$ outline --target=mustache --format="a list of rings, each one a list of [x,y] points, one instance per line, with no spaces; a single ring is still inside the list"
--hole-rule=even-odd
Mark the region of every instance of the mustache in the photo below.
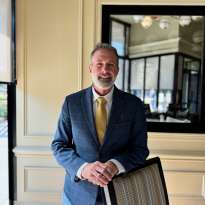
[[[104,77],[98,76],[98,80],[105,81],[112,81],[113,80],[112,76],[106,77]]]
[[[102,79],[112,78],[113,76],[112,75],[108,75],[104,76],[101,75],[97,77],[100,78],[104,78]]]

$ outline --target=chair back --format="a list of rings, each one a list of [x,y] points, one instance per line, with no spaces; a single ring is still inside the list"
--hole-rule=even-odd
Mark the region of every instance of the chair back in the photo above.
[[[138,168],[127,173],[122,174],[117,176],[108,184],[107,194],[105,190],[107,205],[169,205],[168,196],[164,177],[160,160],[160,158],[156,157],[146,161],[144,165]]]

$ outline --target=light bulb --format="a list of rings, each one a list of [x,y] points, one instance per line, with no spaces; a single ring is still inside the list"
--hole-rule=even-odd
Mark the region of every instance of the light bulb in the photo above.
[[[181,16],[179,20],[179,24],[182,26],[186,26],[190,24],[191,21],[191,17],[189,16]]]
[[[167,19],[161,19],[159,23],[159,27],[162,29],[167,29],[168,28],[170,23],[169,22]]]
[[[151,16],[145,16],[142,21],[141,24],[144,28],[149,28],[152,24],[152,20]]]

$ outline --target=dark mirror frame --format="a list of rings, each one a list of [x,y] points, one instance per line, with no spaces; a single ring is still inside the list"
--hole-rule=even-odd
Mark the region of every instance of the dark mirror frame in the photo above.
[[[154,6],[148,5],[102,5],[102,29],[101,38],[102,42],[109,43],[110,41],[110,35],[111,31],[110,18],[111,15],[169,15],[180,15],[205,16],[205,6],[191,6],[181,5],[177,6],[159,5]],[[205,61],[204,63],[205,55],[205,44],[203,44],[203,54],[202,59],[200,87],[201,92],[201,96],[199,100],[200,113],[200,117],[198,122],[194,123],[178,123],[156,122],[147,122],[148,131],[153,132],[158,132],[181,133],[205,133]],[[204,31],[204,35],[205,35],[205,30]],[[204,40],[205,36],[203,36]],[[205,28],[205,24],[204,27]]]

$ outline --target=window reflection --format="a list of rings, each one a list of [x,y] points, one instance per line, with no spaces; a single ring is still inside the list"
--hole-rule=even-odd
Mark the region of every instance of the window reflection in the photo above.
[[[116,83],[118,87],[137,96],[144,102],[147,121],[188,123],[195,122],[199,119],[200,113],[199,105],[200,91],[201,93],[199,84],[200,80],[201,61],[203,40],[203,22],[204,18],[201,16],[150,16],[149,22],[143,23],[144,17],[137,15],[133,16],[129,15],[111,15],[111,36],[110,40],[112,45],[117,49],[120,56],[119,64],[120,70]]]

